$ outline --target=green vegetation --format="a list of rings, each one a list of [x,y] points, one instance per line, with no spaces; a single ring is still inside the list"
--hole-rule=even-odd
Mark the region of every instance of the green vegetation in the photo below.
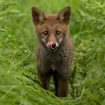
[[[0,105],[105,105],[105,44],[105,5],[105,0],[0,0]],[[71,37],[74,43],[75,47],[74,61],[73,64],[70,78],[69,93],[67,98],[63,98],[61,99],[54,96],[54,86],[51,81],[51,91],[49,92],[44,90],[40,87],[39,82],[37,75],[37,72],[35,58],[35,50],[37,42],[37,38],[34,32],[34,28],[31,17],[31,7],[36,6],[40,8],[48,14],[52,13],[56,13],[68,5],[70,5],[72,9],[72,14],[70,26],[70,31]]]

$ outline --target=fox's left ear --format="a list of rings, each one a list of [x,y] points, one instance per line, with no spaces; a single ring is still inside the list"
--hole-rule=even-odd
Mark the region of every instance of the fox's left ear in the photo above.
[[[58,19],[59,21],[64,23],[69,24],[71,13],[71,9],[69,5],[68,7],[66,7],[59,12],[57,17],[57,21]]]

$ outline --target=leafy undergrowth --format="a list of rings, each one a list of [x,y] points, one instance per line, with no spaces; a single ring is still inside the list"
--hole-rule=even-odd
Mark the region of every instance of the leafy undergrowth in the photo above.
[[[96,0],[79,0],[81,1],[73,0],[64,0],[66,1],[58,0],[60,1],[52,0],[47,1],[43,0],[29,0],[31,1],[25,0],[1,0],[0,3],[0,105],[104,105],[105,103],[105,47],[104,42],[105,44],[105,21],[104,23],[105,17],[105,1],[101,0],[100,1]],[[47,13],[56,13],[63,8],[70,5],[72,9],[72,15],[71,19],[70,28],[71,37],[75,45],[75,49],[74,60],[70,77],[69,93],[67,98],[57,98],[54,94],[54,86],[51,81],[51,90],[50,92],[43,90],[40,86],[40,81],[38,80],[37,73],[35,55],[35,50],[37,43],[37,38],[34,32],[34,29],[31,17],[31,7],[36,6],[40,8]]]

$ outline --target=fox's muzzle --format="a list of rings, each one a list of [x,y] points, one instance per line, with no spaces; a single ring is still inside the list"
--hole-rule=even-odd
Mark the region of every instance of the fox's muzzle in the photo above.
[[[54,50],[57,46],[58,48],[58,44],[54,42],[48,42],[47,46],[50,50]]]

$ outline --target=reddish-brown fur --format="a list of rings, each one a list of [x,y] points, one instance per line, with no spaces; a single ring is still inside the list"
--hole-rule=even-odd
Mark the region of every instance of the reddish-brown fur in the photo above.
[[[69,26],[70,15],[71,15],[70,7],[67,7],[62,10],[57,14],[46,15],[44,12],[35,7],[33,7],[32,10],[32,14],[33,20],[35,27],[36,32],[38,37],[39,42],[38,44],[37,51],[36,55],[37,59],[38,75],[41,82],[43,88],[47,90],[49,89],[49,87],[50,77],[52,76],[54,77],[55,87],[55,95],[59,97],[66,97],[68,92],[69,74],[70,72],[73,55],[73,45],[70,39],[68,34]],[[48,44],[51,43],[51,42],[56,44],[56,48],[55,46],[54,49],[50,49],[48,48]]]

